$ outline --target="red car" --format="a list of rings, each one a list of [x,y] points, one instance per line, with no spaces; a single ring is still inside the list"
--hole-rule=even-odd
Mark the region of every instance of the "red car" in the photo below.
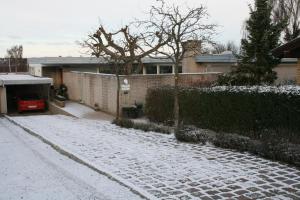
[[[38,110],[43,111],[45,110],[46,106],[45,100],[41,98],[37,95],[33,94],[27,94],[18,98],[17,104],[18,106],[18,112],[29,111],[34,111]]]

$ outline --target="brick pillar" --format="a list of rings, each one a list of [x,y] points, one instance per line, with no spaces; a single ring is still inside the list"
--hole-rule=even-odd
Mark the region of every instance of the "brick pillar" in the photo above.
[[[297,72],[297,84],[300,85],[300,58],[298,58]]]

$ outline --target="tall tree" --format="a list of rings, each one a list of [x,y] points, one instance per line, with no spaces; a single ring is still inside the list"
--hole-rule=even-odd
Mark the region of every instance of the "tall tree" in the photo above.
[[[207,9],[201,5],[195,8],[190,8],[186,6],[171,5],[167,5],[164,0],[157,0],[159,4],[151,7],[153,8],[150,11],[150,18],[148,22],[149,27],[154,27],[154,30],[161,30],[161,32],[167,36],[171,40],[166,45],[159,49],[159,53],[163,54],[172,61],[175,69],[174,78],[175,87],[174,92],[174,111],[175,129],[175,133],[178,133],[179,128],[180,124],[179,111],[179,67],[182,61],[185,57],[193,56],[201,51],[201,45],[211,41],[211,37],[215,32],[215,26],[217,25],[205,23],[207,16],[208,18]],[[149,46],[153,46],[150,43]]]
[[[288,42],[300,36],[300,0],[271,0],[271,1],[273,5],[273,20],[276,22],[285,21],[286,25],[284,29],[284,39],[287,43]]]
[[[10,59],[9,61],[10,63],[12,62],[16,65],[15,68],[15,72],[19,71],[18,70],[18,67],[21,65],[23,57],[23,46],[21,45],[17,45],[13,46],[9,49],[7,49],[7,53],[6,57]],[[10,70],[11,72],[11,69]]]
[[[9,49],[7,49],[7,57],[14,59],[22,59],[23,55],[23,46],[21,45],[17,45],[13,46]]]
[[[119,77],[120,71],[128,75],[130,75],[132,71],[134,62],[141,65],[141,59],[154,53],[162,46],[167,44],[169,40],[160,30],[156,31],[154,29],[153,34],[145,34],[142,32],[131,32],[129,26],[126,26],[114,32],[109,31],[102,25],[93,33],[88,35],[87,39],[80,43],[82,47],[87,48],[92,56],[98,57],[102,57],[108,60],[113,66],[115,70],[115,74],[117,77],[117,109],[116,107],[117,114],[116,119],[118,120],[120,117],[119,103],[120,83],[120,79]],[[150,40],[153,44],[153,48],[145,48],[146,45],[145,42]],[[145,27],[139,26],[138,29],[143,31]]]
[[[250,17],[246,23],[246,37],[241,40],[241,52],[239,59],[238,67],[225,77],[221,77],[220,82],[221,84],[242,85],[249,85],[272,84],[277,78],[276,74],[272,69],[279,64],[280,60],[276,58],[270,53],[272,49],[278,46],[280,38],[281,33],[284,27],[284,23],[280,22],[276,23],[272,21],[272,6],[269,0],[255,0],[254,8],[250,7]]]

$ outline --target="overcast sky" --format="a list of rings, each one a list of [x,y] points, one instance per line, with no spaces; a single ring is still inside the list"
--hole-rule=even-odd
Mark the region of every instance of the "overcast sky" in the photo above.
[[[6,56],[6,49],[16,44],[22,44],[24,48],[24,57],[57,56],[80,56],[82,51],[75,41],[82,40],[90,31],[97,27],[100,21],[112,29],[123,25],[135,18],[142,18],[155,0],[0,0],[0,57]],[[224,42],[232,40],[239,44],[241,36],[241,28],[244,21],[248,18],[249,12],[248,4],[253,0],[166,0],[169,2],[180,4],[186,3],[190,6],[198,6],[203,3],[207,8],[210,15],[210,21],[219,25],[217,36],[215,38],[216,41]]]

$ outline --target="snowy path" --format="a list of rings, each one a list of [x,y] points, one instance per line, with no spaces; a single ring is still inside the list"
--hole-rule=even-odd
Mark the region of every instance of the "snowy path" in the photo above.
[[[96,111],[89,107],[85,105],[81,104],[77,102],[70,101],[66,101],[65,106],[65,107],[58,109],[61,109],[70,114],[73,116],[84,119],[98,120],[109,121],[113,121],[114,117],[114,116],[108,114],[100,111]]]
[[[20,128],[14,125],[6,119],[0,118],[0,200],[14,199],[39,200],[43,199],[60,200],[73,200],[77,199],[92,200],[104,200],[115,199],[120,200],[127,199],[141,199],[127,189],[112,181],[106,177],[98,174],[86,167],[79,164],[56,152],[49,146],[24,131]]]
[[[13,117],[14,120],[68,151],[88,161],[98,168],[122,179],[149,194],[154,198],[165,199],[300,199],[300,173],[298,169],[247,154],[217,148],[210,145],[198,145],[178,143],[173,136],[154,133],[146,133],[139,131],[119,128],[107,122],[100,122],[89,120],[76,119],[64,116],[34,116],[30,117]]]

